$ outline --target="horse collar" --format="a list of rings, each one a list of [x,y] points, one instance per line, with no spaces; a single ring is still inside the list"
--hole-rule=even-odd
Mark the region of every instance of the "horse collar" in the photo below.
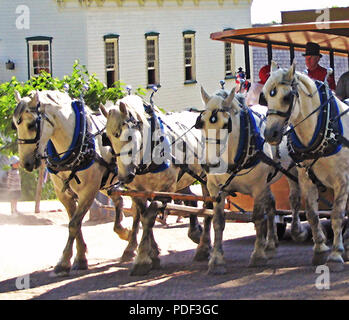
[[[68,150],[64,152],[62,158],[57,152],[51,140],[49,140],[46,150],[47,154],[47,158],[46,161],[49,172],[55,174],[61,171],[75,171],[73,172],[84,170],[90,167],[93,163],[95,159],[95,143],[94,136],[88,131],[87,122],[83,101],[76,100],[72,102],[72,107],[75,113],[75,129],[71,144]]]
[[[342,124],[338,116],[339,114],[339,109],[337,104],[331,91],[323,85],[323,83],[319,81],[315,81],[320,97],[321,104],[319,108],[320,111],[314,134],[308,146],[303,145],[296,134],[296,133],[293,127],[288,136],[287,143],[290,156],[291,156],[296,163],[302,162],[305,160],[316,159],[320,157],[327,157],[335,154],[341,150],[342,145],[339,139],[339,137],[343,135],[343,129]]]

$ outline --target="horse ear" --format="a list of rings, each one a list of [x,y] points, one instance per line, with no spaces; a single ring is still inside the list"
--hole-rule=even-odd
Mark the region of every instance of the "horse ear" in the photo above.
[[[294,61],[291,66],[288,70],[284,77],[284,79],[290,81],[294,78],[295,70],[296,65]]]
[[[206,105],[210,99],[211,98],[207,93],[201,85],[201,93],[202,99],[205,104]]]
[[[119,106],[120,112],[124,114],[125,115],[127,114],[127,110],[126,106],[124,102],[120,101]]]
[[[279,67],[277,63],[273,60],[271,62],[271,72],[274,72],[279,69]]]
[[[38,105],[39,101],[39,92],[40,91],[36,90],[33,96],[32,103],[35,107]]]
[[[21,101],[21,97],[20,93],[16,90],[14,92],[14,96],[17,103],[19,103]]]
[[[101,112],[106,119],[108,115],[108,113],[106,109],[102,103],[100,103],[99,107]]]
[[[222,105],[224,109],[230,110],[232,107],[232,103],[235,96],[235,88],[233,88],[225,100],[224,100]]]

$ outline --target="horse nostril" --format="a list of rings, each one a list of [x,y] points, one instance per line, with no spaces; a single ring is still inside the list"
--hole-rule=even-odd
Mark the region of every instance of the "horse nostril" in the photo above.
[[[32,166],[30,162],[25,162],[24,164],[24,168],[29,172],[31,172],[33,170]]]

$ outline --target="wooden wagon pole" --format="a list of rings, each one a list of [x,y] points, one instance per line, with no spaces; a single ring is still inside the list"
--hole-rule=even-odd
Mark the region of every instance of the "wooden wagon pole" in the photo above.
[[[166,192],[161,192],[141,191],[137,191],[119,190],[115,189],[110,193],[117,195],[124,196],[137,197],[146,198],[151,200],[155,200],[164,201],[168,202],[172,200],[193,201],[213,202],[217,202],[216,198],[207,196],[201,196],[176,193]]]

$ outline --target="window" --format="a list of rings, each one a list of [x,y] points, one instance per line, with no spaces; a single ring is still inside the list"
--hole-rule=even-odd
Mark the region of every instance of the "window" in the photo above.
[[[150,87],[154,85],[159,85],[160,82],[159,79],[159,33],[156,33],[152,32],[154,33],[149,33],[145,34],[146,42],[146,56],[147,78],[147,87]]]
[[[234,48],[231,42],[225,42],[224,45],[225,66],[225,77],[226,79],[233,78],[234,74],[235,66],[235,64]]]
[[[42,71],[49,72],[52,76],[52,52],[51,48],[52,38],[50,37],[43,37],[34,37],[26,38],[27,42],[28,56],[28,77],[38,76]]]
[[[195,31],[184,31],[183,33],[184,47],[184,77],[185,81],[184,82],[185,84],[190,83],[196,83],[195,57]]]
[[[115,34],[109,34],[104,36],[105,46],[105,61],[106,75],[106,79],[107,87],[109,88],[113,86],[115,82],[119,80],[119,72],[118,49],[118,41],[119,35]]]

